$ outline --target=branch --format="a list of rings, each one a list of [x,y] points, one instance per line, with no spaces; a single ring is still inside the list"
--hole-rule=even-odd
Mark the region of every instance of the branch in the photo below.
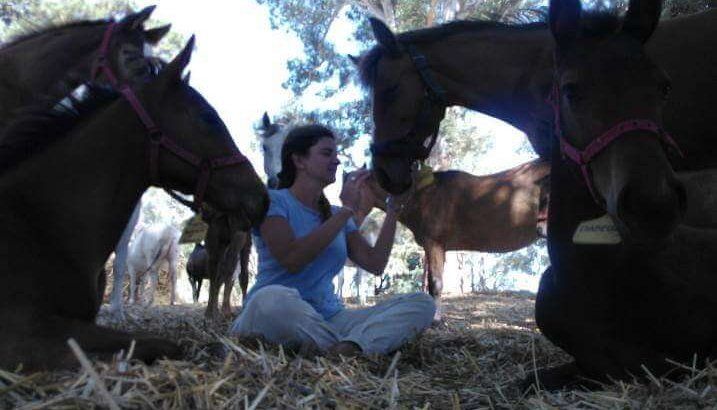
[[[431,27],[435,24],[436,10],[437,0],[431,0],[430,5],[426,18],[425,27]]]

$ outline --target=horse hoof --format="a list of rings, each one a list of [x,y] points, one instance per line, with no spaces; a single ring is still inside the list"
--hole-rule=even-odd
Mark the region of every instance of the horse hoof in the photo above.
[[[138,340],[135,350],[134,358],[141,360],[147,364],[151,364],[155,361],[163,358],[170,359],[178,359],[182,357],[183,352],[181,347],[175,343],[164,339],[156,338],[147,338]]]
[[[538,370],[537,373],[532,373],[519,383],[520,391],[525,392],[532,387],[537,391],[541,390],[554,391],[565,389],[598,390],[604,388],[604,385],[596,381],[588,379],[575,363],[576,362],[573,362],[545,369]]]

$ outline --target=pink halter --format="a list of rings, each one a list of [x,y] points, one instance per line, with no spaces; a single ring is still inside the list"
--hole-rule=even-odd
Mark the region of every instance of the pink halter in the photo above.
[[[91,77],[94,82],[100,72],[104,73],[112,85],[129,103],[147,130],[150,139],[149,156],[150,182],[155,185],[159,185],[159,175],[158,164],[160,147],[164,148],[182,160],[192,165],[200,171],[194,195],[194,206],[198,211],[203,203],[203,199],[210,177],[211,171],[248,162],[247,158],[240,151],[228,156],[211,159],[201,158],[178,145],[174,140],[161,131],[141,103],[130,85],[125,83],[120,84],[118,79],[110,67],[108,61],[109,44],[117,23],[111,23],[105,32],[99,51],[99,55],[93,67]]]
[[[614,141],[623,136],[629,132],[638,130],[647,131],[655,135],[669,146],[674,148],[681,157],[683,154],[679,147],[670,135],[652,120],[642,119],[630,119],[622,121],[612,127],[589,143],[585,149],[581,150],[572,145],[564,138],[561,127],[560,106],[560,94],[557,80],[555,80],[552,90],[547,100],[552,107],[554,112],[554,133],[558,137],[563,155],[569,158],[579,166],[584,180],[594,200],[598,203],[600,203],[592,184],[588,168],[589,162]]]

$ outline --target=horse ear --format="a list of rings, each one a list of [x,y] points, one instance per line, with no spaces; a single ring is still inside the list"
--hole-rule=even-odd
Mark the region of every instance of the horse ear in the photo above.
[[[155,45],[169,32],[171,28],[171,23],[166,25],[162,26],[152,29],[144,31],[146,41],[150,44]]]
[[[122,27],[131,30],[135,30],[141,28],[145,21],[147,21],[156,7],[156,5],[152,5],[147,7],[136,13],[129,14],[122,19],[119,23]]]
[[[269,117],[267,112],[264,112],[263,116],[262,117],[262,126],[264,129],[268,129],[271,125],[271,122],[270,117]]]
[[[396,55],[400,54],[400,49],[397,41],[395,36],[389,27],[382,21],[376,18],[372,17],[369,19],[373,32],[374,36],[379,44],[388,50],[392,55]]]
[[[623,25],[622,30],[627,33],[635,37],[644,43],[648,40],[656,28],[658,24],[662,10],[662,0],[631,0],[628,9]]]
[[[184,68],[189,64],[195,41],[195,37],[193,34],[183,49],[165,68],[162,73],[167,78],[171,80],[181,81]]]
[[[190,71],[183,77],[182,82],[186,84],[189,84],[191,75],[191,71]]]
[[[347,56],[352,63],[357,66],[358,66],[360,62],[360,58],[351,54],[347,54]]]
[[[580,25],[581,4],[579,0],[550,0],[549,9],[549,22],[550,28],[558,46],[567,44],[574,40],[577,36]]]

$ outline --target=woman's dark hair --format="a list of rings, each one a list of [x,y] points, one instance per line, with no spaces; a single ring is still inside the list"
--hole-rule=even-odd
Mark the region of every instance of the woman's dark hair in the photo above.
[[[294,184],[296,176],[296,168],[293,160],[292,155],[306,156],[311,148],[320,140],[324,138],[336,139],[334,133],[328,128],[321,125],[305,125],[295,127],[289,132],[281,150],[281,160],[282,166],[281,171],[278,175],[279,182],[277,187],[280,189],[288,188]],[[320,214],[323,222],[331,217],[331,207],[329,201],[322,192],[318,204]]]

